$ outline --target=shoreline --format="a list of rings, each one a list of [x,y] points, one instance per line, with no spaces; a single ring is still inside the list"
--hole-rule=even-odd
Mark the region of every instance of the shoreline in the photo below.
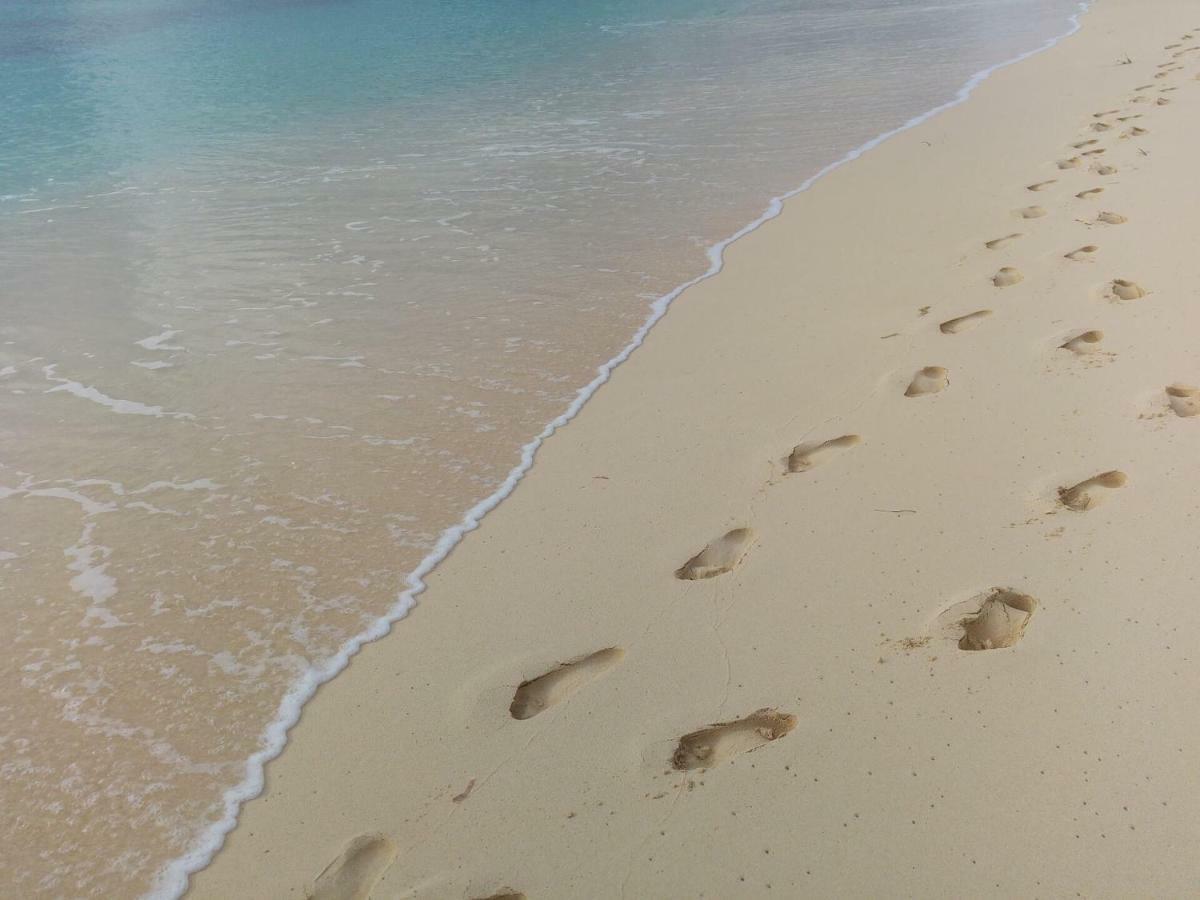
[[[975,89],[995,73],[1051,49],[1080,30],[1082,17],[1095,0],[1080,0],[1077,11],[1067,18],[1068,30],[1046,40],[1042,45],[974,73],[959,87],[953,98],[861,144],[807,178],[797,187],[771,199],[761,215],[705,251],[710,268],[653,301],[646,319],[622,350],[598,368],[596,377],[577,391],[575,399],[537,435],[521,448],[520,459],[497,490],[470,507],[459,522],[442,532],[432,550],[404,580],[409,586],[388,611],[363,632],[351,638],[336,655],[298,680],[281,701],[279,714],[263,731],[264,748],[248,760],[246,778],[223,796],[226,815],[203,832],[196,848],[167,864],[149,897],[180,897],[187,891],[189,878],[212,862],[227,836],[236,826],[241,807],[262,793],[265,767],[286,749],[289,731],[299,723],[303,708],[322,686],[343,672],[360,649],[387,636],[417,605],[416,597],[427,589],[425,578],[435,570],[488,513],[507,498],[531,469],[538,451],[547,439],[573,420],[619,366],[643,345],[652,328],[667,314],[672,303],[687,290],[719,274],[724,266],[724,254],[729,247],[782,214],[785,203],[809,190],[819,180],[891,139],[969,100]]]
[[[416,597],[426,589],[425,577],[435,570],[488,513],[507,498],[531,469],[538,451],[546,440],[576,417],[617,368],[642,346],[651,329],[667,314],[672,303],[687,290],[719,274],[724,266],[724,254],[729,247],[782,214],[785,203],[809,190],[819,180],[889,140],[969,100],[975,89],[995,73],[1051,49],[1080,30],[1080,20],[1095,0],[1080,0],[1077,11],[1067,18],[1068,30],[1048,39],[1039,46],[974,73],[958,89],[953,98],[865,142],[804,180],[799,186],[771,199],[760,216],[706,250],[710,268],[653,301],[646,319],[622,350],[598,368],[596,377],[577,391],[575,399],[520,451],[520,460],[497,490],[468,509],[461,520],[440,534],[434,548],[404,579],[409,586],[388,611],[363,632],[351,638],[335,656],[297,681],[281,702],[279,715],[263,731],[264,748],[248,760],[246,777],[223,797],[226,815],[203,832],[197,847],[168,864],[149,897],[181,897],[187,890],[189,877],[209,865],[236,824],[241,807],[262,793],[265,766],[286,749],[288,732],[299,722],[305,705],[323,685],[339,675],[362,648],[387,636],[417,605]]]
[[[712,311],[720,305],[720,299],[730,293],[739,293],[746,285],[746,267],[742,266],[742,282],[739,286],[734,284],[727,273],[726,280],[716,279],[712,277],[727,267],[725,256],[743,253],[749,257],[752,251],[742,249],[746,243],[738,239],[758,230],[759,226],[777,217],[782,204],[777,200],[769,207],[765,215],[737,233],[733,237],[715,246],[712,250],[710,250],[710,260],[713,261],[708,272],[657,301],[655,311],[641,328],[631,343],[605,367],[603,367],[595,382],[580,391],[579,397],[560,418],[550,424],[540,437],[526,446],[521,464],[511,473],[501,492],[498,492],[472,509],[464,523],[452,530],[454,536],[443,548],[443,543],[447,541],[447,536],[444,534],[442,541],[439,541],[439,550],[434,553],[440,553],[436,561],[426,566],[424,561],[413,576],[409,578],[412,589],[404,595],[393,611],[393,617],[378,621],[370,633],[378,632],[378,636],[386,633],[390,629],[391,624],[401,618],[412,606],[412,596],[424,589],[420,579],[441,561],[458,542],[464,534],[478,523],[478,518],[473,515],[477,512],[481,515],[496,507],[499,501],[510,494],[518,481],[528,472],[534,453],[537,452],[543,440],[564,424],[573,419],[588,398],[593,395],[600,384],[608,381],[608,375],[613,369],[630,357],[631,351],[641,345],[649,333],[649,340],[657,341],[657,350],[648,350],[633,359],[639,361],[657,352],[661,357],[666,351],[662,348],[669,341],[674,341],[674,353],[675,353],[675,364],[666,366],[667,382],[660,384],[648,381],[644,373],[640,376],[649,387],[652,396],[678,401],[689,398],[694,405],[696,400],[697,390],[691,390],[690,395],[688,388],[670,382],[670,374],[675,370],[681,356],[679,347],[689,343],[676,335],[668,335],[668,336],[660,336],[660,330],[656,329],[652,334],[650,332],[650,328],[658,322],[674,298],[687,289],[705,290],[709,309],[693,315],[693,319],[705,319],[701,327],[693,324],[691,338],[698,334],[708,334],[706,347],[720,353],[720,348],[712,348],[711,345],[713,343],[712,325],[721,321],[721,317],[730,311],[727,306],[724,310]],[[928,124],[945,111],[960,107],[963,102],[984,80],[990,74],[1007,67],[1014,62],[1032,58],[1036,54],[1040,54],[1041,51],[1054,45],[1078,29],[1077,22],[1070,32],[1049,42],[1048,44],[1014,59],[991,68],[974,77],[960,90],[958,98],[950,102],[908,122],[907,124],[866,144],[811,178],[799,189],[784,196],[787,199],[809,189],[814,184],[825,185],[827,181],[824,176],[841,168],[848,161],[869,158],[864,156],[865,150],[880,147],[885,140],[908,132],[919,124]],[[479,672],[479,666],[475,667],[476,679],[482,679],[483,684],[495,680],[497,683],[487,688],[494,693],[502,682],[508,692],[511,693],[513,674],[520,674],[523,677],[532,677],[538,674],[538,666],[541,665],[544,668],[552,665],[555,659],[567,659],[576,655],[559,648],[562,642],[552,639],[555,636],[559,638],[575,633],[581,623],[565,612],[559,611],[560,616],[564,617],[547,634],[537,633],[536,643],[539,645],[540,655],[545,658],[536,664],[531,657],[519,665],[515,664],[515,658],[507,661],[507,665],[505,666],[505,671],[503,673],[490,669],[491,662],[483,667],[487,672]],[[460,552],[464,561],[458,563],[459,555],[457,553],[452,561],[446,563],[446,568],[454,567],[456,572],[446,572],[441,567],[430,574],[430,586],[435,586],[438,579],[443,578],[450,584],[454,583],[478,586],[488,584],[496,570],[496,559],[489,557],[490,551],[481,545],[470,557],[467,552],[469,548],[476,546],[475,544],[464,544]],[[595,451],[590,450],[585,454],[580,448],[587,445],[588,437],[583,434],[575,435],[574,430],[565,432],[564,436],[575,435],[575,439],[556,442],[542,453],[550,454],[551,447],[554,448],[556,468],[551,474],[539,476],[540,468],[531,470],[528,483],[532,484],[534,478],[540,478],[539,485],[552,483],[557,478],[559,481],[566,479],[568,483],[573,479],[570,475],[564,475],[565,470],[582,469],[580,466],[568,465],[564,460],[569,458],[571,454],[582,455],[583,460],[591,464],[609,458],[602,454],[596,458],[589,459],[589,453],[594,455]],[[761,460],[754,462],[743,458],[744,467],[747,471],[738,475],[725,478],[716,491],[726,508],[725,517],[728,517],[728,509],[736,509],[741,504],[745,504],[744,496],[757,496],[757,494],[769,488],[759,486],[749,490],[752,486],[746,482],[748,473],[751,481],[761,481],[761,476],[763,475]],[[585,411],[591,416],[589,436],[593,438],[613,428],[611,426],[621,422],[622,416],[613,410],[619,410],[621,400],[628,400],[631,397],[637,397],[641,393],[628,387],[637,376],[618,375],[617,378],[623,378],[625,385],[623,398],[612,398],[605,405],[606,409],[598,413],[591,413],[593,406],[590,403]],[[688,446],[695,448],[697,456],[703,456],[708,462],[697,464],[700,471],[706,472],[713,480],[720,482],[722,480],[721,476],[714,474],[713,460],[720,460],[732,454],[735,457],[744,456],[745,448],[736,448],[726,439],[714,436],[714,435],[707,435],[710,440],[702,446],[691,443]],[[532,503],[535,509],[538,501],[532,500],[523,504],[524,509],[509,512],[509,503],[497,510],[498,514],[509,516],[507,541],[514,552],[536,552],[524,547],[522,541],[513,537],[523,533],[523,527],[527,528],[531,522],[536,520],[536,513],[531,514],[529,508]],[[334,701],[326,702],[324,708],[321,711],[321,719],[330,718],[322,727],[314,724],[306,729],[302,724],[296,733],[296,741],[302,736],[312,744],[335,740],[331,735],[336,735],[338,732],[329,732],[330,724],[340,721],[336,709],[331,709],[331,705],[336,705]],[[231,850],[237,850],[238,859],[224,866],[225,872],[233,873],[234,871],[240,874],[235,876],[235,881],[246,875],[245,861],[250,858],[249,838],[246,838],[244,843],[239,843],[238,836],[245,828],[238,829],[233,834]],[[576,558],[574,567],[562,564],[561,581],[552,578],[548,586],[551,590],[550,593],[557,593],[561,586],[577,581],[581,574],[594,575],[587,563]],[[305,803],[295,795],[298,793],[295,787],[290,794],[270,783],[265,796],[273,801],[271,814],[275,827],[278,828],[281,814],[275,811],[282,805],[298,803]],[[210,883],[217,886],[212,896],[220,896],[221,886],[224,883],[227,889],[234,882],[222,882],[214,870],[222,867],[222,859],[224,854],[218,857],[214,868],[200,875],[192,892],[191,895],[205,896],[205,890],[213,891],[207,886]],[[662,462],[634,455],[634,460],[624,460],[614,456],[617,468],[623,468],[627,472],[651,470],[655,477],[662,474],[661,469],[655,468],[662,465]],[[371,655],[371,669],[386,668],[385,655],[402,655],[414,649],[406,646],[406,643],[397,641],[389,645],[381,645]],[[639,443],[648,441],[653,447],[657,438],[661,446],[668,446],[672,442],[665,438],[663,434],[653,435],[653,427],[645,430],[639,435],[639,432],[632,431],[633,439]],[[718,389],[715,395],[712,388],[720,388],[720,384],[709,384],[709,390],[699,390],[699,397],[702,399],[716,395],[724,415],[730,412],[730,399],[734,399],[728,396],[721,396]],[[387,871],[392,874],[383,873],[384,885],[388,890],[397,889],[406,882],[400,879],[402,874],[396,871],[404,866],[398,865]],[[425,714],[431,711],[430,707],[436,707],[437,701],[428,697],[414,698],[412,696],[403,698],[403,703],[413,702],[421,708],[414,711],[415,713]],[[280,888],[286,883],[275,879],[299,875],[299,873],[276,872],[276,873],[257,873],[268,880],[261,883],[265,887],[268,883],[274,886],[271,891]],[[517,592],[514,595],[504,591],[504,596],[510,599],[523,596],[527,614],[535,612],[534,606],[537,602],[537,598],[533,596],[533,591]],[[370,671],[364,671],[359,680],[366,682],[368,693],[378,693],[379,677],[378,673],[372,674]],[[469,795],[472,790],[478,791],[483,786],[483,781],[489,781],[499,772],[498,768],[485,778],[477,778],[476,776],[471,777],[466,793]],[[311,770],[311,759],[296,761],[293,770],[306,772],[313,778],[321,777],[321,772]],[[466,625],[467,636],[464,636],[465,641],[469,641],[469,635],[479,635],[482,627],[483,633],[486,635],[488,629],[476,622],[458,623]],[[453,615],[449,612],[449,610],[436,610],[440,625],[430,624],[430,628],[447,628],[446,622]],[[729,355],[725,360],[733,368],[744,367],[746,356]],[[371,739],[370,737],[360,737],[357,741],[373,745],[388,741],[387,737],[385,737],[382,733]],[[320,847],[313,846],[313,851],[333,860],[336,852],[331,853],[329,847],[322,843]],[[491,529],[489,542],[502,543],[507,539],[496,528]],[[282,847],[280,841],[257,838],[254,841],[260,844],[266,841],[265,845],[272,849],[278,850]],[[601,540],[609,545],[622,542],[622,537],[609,532]],[[370,783],[370,777],[364,775],[355,782],[355,791],[361,790]],[[357,641],[357,645],[348,653],[345,660],[339,660],[338,671],[348,662],[350,656],[352,656],[363,642],[362,640]],[[466,808],[466,801],[470,798],[464,795],[461,800],[450,799],[456,805],[450,812]],[[687,545],[693,545],[693,550],[698,549],[703,542],[697,545],[699,535],[692,534],[687,537]],[[347,679],[355,677],[358,668],[329,686],[335,689]],[[285,778],[295,777],[290,772],[286,775],[281,772],[277,779],[274,771],[270,773],[269,781],[282,781]],[[898,335],[911,342],[920,336],[910,331],[901,331]],[[778,245],[780,242],[778,234],[773,228],[760,233],[765,235],[770,232],[774,238],[770,244]],[[340,846],[355,835],[345,834],[339,835],[334,844]],[[828,308],[822,311],[831,321],[825,324],[845,325],[845,322],[834,322],[836,316],[830,315],[830,310]],[[800,207],[795,214],[796,224],[792,230],[805,231],[800,221]],[[750,346],[753,340],[753,332],[747,328],[747,333],[751,334],[750,338],[743,335],[743,348]],[[831,409],[826,409],[826,420],[843,418]],[[441,687],[449,690],[452,697],[456,693],[456,685],[449,681]],[[606,630],[601,623],[592,620],[585,621],[593,629]],[[274,727],[276,731],[286,731],[287,725],[285,724],[285,720],[278,721]],[[762,374],[750,380],[759,382],[762,387],[768,383],[769,379],[765,379]],[[400,779],[413,776],[413,771],[403,768],[400,771]],[[319,685],[319,682],[307,684],[302,691],[312,692]],[[896,376],[884,376],[882,384],[886,384],[890,388]],[[878,393],[880,383],[877,383],[875,391],[869,394],[864,403],[868,403]],[[247,812],[252,808],[262,811],[264,801],[247,806]],[[427,782],[432,774],[424,771],[423,766],[416,767]],[[611,513],[602,514],[600,517],[609,524],[621,520],[612,518],[604,518]],[[779,449],[787,449],[781,445],[795,443],[789,438],[773,451],[776,456]],[[1147,39],[1152,42],[1160,37],[1164,40],[1172,36],[1165,33]],[[416,685],[416,680],[411,683],[401,680],[397,683],[405,687],[412,687]],[[349,687],[343,687],[338,693],[342,698],[348,696]],[[712,599],[714,604],[714,612],[722,599],[715,594]],[[773,483],[779,472],[768,473],[768,482]],[[425,650],[423,647],[417,647],[418,655],[428,656],[429,651]],[[568,529],[567,533],[578,533],[578,518],[574,520],[575,529]],[[811,412],[806,414],[813,421],[821,421],[820,414],[813,416]],[[759,239],[758,244],[756,245],[756,250],[760,246],[769,243],[765,237]],[[311,881],[318,873],[317,871],[307,873],[306,880]],[[564,510],[559,517],[565,522],[571,518]],[[879,279],[879,272],[863,274],[864,280],[869,280],[868,276],[874,274],[876,279]],[[912,140],[906,142],[906,150],[911,157]],[[759,265],[759,278],[763,269],[771,269],[769,264]],[[678,430],[666,430],[666,434],[676,438]],[[606,555],[611,555],[612,550],[617,549],[607,545],[604,551]],[[837,343],[845,350],[845,346],[834,335],[827,335],[834,338],[834,343]],[[748,708],[743,710],[729,710],[728,712],[748,713],[752,711]],[[702,414],[708,410],[701,404],[695,407]],[[392,736],[404,736],[403,729],[392,728],[398,733]],[[263,759],[269,759],[275,754],[269,751],[264,753]],[[479,711],[473,708],[468,711],[467,719]],[[743,411],[735,408],[731,411],[740,418]],[[601,428],[597,421],[607,419],[607,426]],[[710,530],[714,532],[708,537],[714,537],[719,529],[714,525]],[[319,727],[325,730],[325,737],[315,733]],[[668,493],[674,498],[680,485],[674,484],[675,491]],[[321,697],[325,696],[324,692],[314,701],[314,706],[321,703]],[[476,761],[472,772],[487,766],[482,766]],[[300,888],[287,881],[289,891]],[[628,640],[623,641],[611,645],[616,647],[617,645],[628,645],[630,642]],[[521,652],[528,657],[532,648],[527,647]],[[779,297],[770,298],[777,305],[782,302]],[[282,757],[279,766],[287,763],[287,756]],[[759,548],[751,549],[751,561]],[[774,431],[780,427],[773,424],[767,431]],[[702,507],[709,507],[711,512],[712,503],[702,503]],[[608,392],[602,392],[601,394],[597,395],[597,398],[606,397]],[[898,310],[887,310],[888,316],[898,312]],[[605,474],[604,480],[609,481],[614,476]],[[734,500],[734,497],[738,496],[739,494],[743,495],[742,501]],[[361,657],[364,662],[364,670],[366,670],[367,656]],[[429,619],[434,618],[434,611],[431,607]],[[404,840],[398,840],[397,846],[404,846]],[[554,496],[556,489],[549,490],[549,496]],[[690,307],[686,305],[682,309],[686,312],[690,312]],[[650,363],[641,366],[642,369],[652,367]],[[541,492],[541,499],[544,500],[546,496],[546,491]],[[632,650],[628,646],[625,646],[626,651],[632,655]],[[802,716],[800,728],[804,728],[804,716]],[[849,173],[846,178],[853,179],[854,173]],[[839,250],[843,245],[835,245],[832,248]],[[513,499],[522,496],[522,493],[514,494]],[[814,317],[820,314],[817,310],[812,311]],[[638,569],[644,574],[651,569]],[[406,896],[421,896],[422,894],[405,894]],[[662,359],[654,360],[661,367]],[[696,725],[703,725],[705,722],[697,720]],[[624,805],[630,806],[630,802],[627,797]],[[862,372],[857,375],[860,382],[862,381]],[[826,188],[824,193],[827,195],[832,188]],[[280,747],[283,746],[281,732],[278,736],[281,739]],[[452,588],[446,588],[447,594],[452,592]],[[682,522],[689,522],[687,517],[681,519]],[[767,261],[779,255],[766,257]],[[631,548],[622,548],[628,554]],[[452,607],[452,603],[446,601],[447,607]],[[251,781],[247,791],[254,787]],[[760,443],[765,435],[759,434]],[[806,438],[811,431],[800,436]],[[334,673],[331,665],[329,677]],[[433,677],[437,673],[430,673],[427,677]],[[326,835],[318,835],[322,841]],[[686,358],[686,350],[682,353],[683,358]],[[712,721],[722,720],[715,716]],[[326,789],[322,785],[321,792],[324,793]],[[709,521],[714,521],[712,516],[708,516]],[[727,578],[736,578],[736,573]],[[749,757],[751,760],[757,760],[758,757]],[[1120,3],[1113,6],[1112,9],[1119,7]],[[386,829],[390,833],[397,829]],[[926,326],[930,324],[927,320],[923,323]],[[819,402],[816,405],[819,408],[823,405]],[[726,705],[723,701],[720,707],[723,708]],[[199,855],[192,860],[199,861]],[[1075,86],[1081,90],[1085,89],[1078,85]],[[757,284],[757,287],[762,288],[761,282]],[[754,286],[754,278],[749,283]],[[175,890],[179,890],[181,885],[177,885]],[[1099,35],[1096,38],[1097,42],[1101,40]],[[778,421],[777,413],[773,420]],[[675,562],[681,562],[682,559],[676,559]],[[499,681],[507,677],[508,681]],[[255,833],[259,832],[259,828],[255,828]],[[314,836],[304,840],[313,840]],[[586,646],[578,649],[587,650]],[[276,897],[277,893],[268,894]],[[520,885],[514,884],[514,887],[519,888]],[[661,310],[658,309],[658,304],[661,304]],[[759,447],[759,450],[765,450],[764,447]],[[401,812],[396,812],[395,815],[401,815]],[[622,373],[627,370],[623,366]],[[185,864],[182,868],[190,868]],[[515,882],[515,878],[507,879]],[[942,309],[939,305],[939,315]],[[901,324],[898,318],[896,324]],[[759,456],[767,455],[761,452]],[[472,670],[468,664],[467,670]],[[472,885],[471,890],[477,889]],[[674,321],[675,317],[667,321]],[[720,466],[716,466],[716,470],[721,468]],[[335,810],[328,810],[329,812],[336,812]],[[770,416],[765,417],[767,419],[773,418]],[[728,657],[726,658],[726,663],[728,665]],[[678,557],[678,552],[673,555]],[[378,702],[383,702],[381,697]],[[737,524],[731,521],[729,524]],[[381,886],[381,891],[384,890],[384,887]],[[862,429],[865,433],[867,428]],[[1042,101],[1044,106],[1046,101]],[[628,439],[631,435],[626,435]],[[506,708],[507,704],[502,704]],[[460,709],[460,713],[465,711]],[[444,638],[443,638],[443,647],[444,647]],[[727,686],[727,693],[728,696],[728,685]],[[220,830],[220,826],[218,826],[218,830]]]

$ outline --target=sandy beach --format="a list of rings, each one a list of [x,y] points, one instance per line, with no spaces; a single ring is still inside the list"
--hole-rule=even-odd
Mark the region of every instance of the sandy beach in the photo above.
[[[1200,868],[1190,852],[1200,834],[1198,653],[1196,464],[1200,456],[1200,257],[1194,251],[1200,176],[1200,14],[1192,3],[1097,0],[1076,35],[987,79],[968,101],[886,142],[787,203],[783,215],[729,248],[723,272],[689,290],[574,422],[550,439],[520,487],[434,572],[416,610],[317,694],[214,862],[193,879],[188,898],[542,898],[1180,896],[1195,894]]]

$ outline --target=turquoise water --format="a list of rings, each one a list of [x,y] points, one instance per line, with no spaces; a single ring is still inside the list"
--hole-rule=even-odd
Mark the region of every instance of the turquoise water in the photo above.
[[[1074,0],[656,0],[582,3],[370,0],[0,0],[0,82],[5,98],[0,158],[0,612],[11,625],[0,634],[0,796],[1,896],[134,896],[150,889],[169,860],[203,861],[281,741],[283,725],[315,682],[336,670],[363,635],[378,635],[418,570],[451,546],[466,510],[507,490],[534,437],[584,395],[599,366],[626,349],[658,299],[710,268],[710,247],[758,218],[768,203],[867,141],[953,99],[972,75],[1066,32]]]

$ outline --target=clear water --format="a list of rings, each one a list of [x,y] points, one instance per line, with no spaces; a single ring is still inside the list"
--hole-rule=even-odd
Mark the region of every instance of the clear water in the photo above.
[[[1075,0],[650,0],[554,4],[532,0],[0,0],[0,82],[6,102],[0,140],[0,656],[0,896],[134,896],[150,889],[161,866],[194,848],[204,828],[224,817],[223,796],[241,781],[288,689],[391,609],[412,571],[471,505],[499,489],[528,443],[629,340],[656,298],[707,269],[706,248],[758,216],[765,204],[866,140],[950,99],[970,75],[1065,32]]]

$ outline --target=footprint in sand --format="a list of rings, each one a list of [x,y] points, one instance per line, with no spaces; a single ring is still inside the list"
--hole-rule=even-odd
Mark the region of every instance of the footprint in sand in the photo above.
[[[1103,192],[1105,188],[1099,187],[1078,192],[1075,197],[1079,199],[1088,199]]]
[[[366,900],[376,883],[395,858],[398,846],[386,836],[375,834],[355,837],[342,852],[318,877],[312,889],[307,895],[308,900]]]
[[[1123,139],[1141,136],[1148,133],[1147,129],[1134,126],[1123,133],[1119,136]]]
[[[993,314],[991,309],[982,309],[975,312],[942,322],[939,327],[940,331],[945,334],[956,334],[970,329],[981,323],[984,318]]]
[[[1081,149],[1098,143],[1098,139],[1090,139],[1078,142],[1071,145],[1072,149]]]
[[[1029,219],[1037,218],[1045,216],[1048,212],[1043,208],[1037,205],[1025,207],[1018,211],[1019,215],[1024,218]]]
[[[751,528],[736,528],[710,543],[675,572],[675,576],[682,580],[697,580],[718,576],[728,572],[737,566],[745,555],[755,535]]]
[[[1107,152],[1105,148],[1099,148],[1094,150],[1086,151],[1080,155],[1082,156],[1095,156],[1102,155]]]
[[[1091,125],[1092,130],[1099,132],[1103,132],[1111,130],[1112,126],[1110,124],[1102,122],[1096,122]]]
[[[1005,588],[996,588],[982,601],[974,614],[959,620],[958,625],[963,629],[958,644],[960,649],[969,651],[994,650],[1013,646],[1021,639],[1037,605],[1037,601],[1033,597]]]
[[[1114,115],[1120,111],[1119,109],[1113,109],[1104,111],[1101,112],[1093,113],[1093,118],[1099,119],[1110,115]]]
[[[1165,392],[1168,398],[1169,405],[1175,414],[1181,417],[1189,417],[1200,415],[1200,388],[1181,384],[1174,384],[1165,388]]]
[[[1057,161],[1056,165],[1061,170],[1067,170],[1080,166],[1082,161],[1080,157],[1074,157]]]
[[[515,720],[526,720],[567,699],[581,688],[620,662],[626,653],[622,648],[610,647],[563,664],[540,676],[522,683],[516,691],[510,707],[510,713]]]
[[[1128,220],[1125,216],[1111,211],[1102,211],[1097,216],[1097,221],[1103,223],[1113,225],[1125,224]]]
[[[1027,185],[1026,189],[1033,192],[1038,192],[1055,183],[1056,183],[1056,179],[1051,179],[1049,180],[1028,185]]]
[[[997,287],[1004,287],[1011,286],[1023,281],[1023,276],[1021,272],[1015,268],[1011,267],[1001,267],[992,278],[993,285]]]
[[[514,892],[506,888],[499,893],[493,894],[486,897],[478,898],[474,900],[527,900],[526,894],[519,892]]]
[[[1121,117],[1118,117],[1117,121],[1124,122],[1143,117],[1143,114],[1133,114]]]
[[[713,725],[681,737],[672,758],[672,768],[681,771],[710,768],[728,761],[743,753],[750,752],[785,736],[795,729],[798,721],[796,716],[767,708],[759,710],[739,720]]]
[[[1084,261],[1089,259],[1091,255],[1099,249],[1097,245],[1084,245],[1064,255],[1068,259],[1075,261]]]
[[[1088,330],[1072,338],[1060,345],[1060,349],[1066,349],[1081,356],[1099,351],[1104,335],[1103,332],[1099,330]]]
[[[1097,174],[1106,176],[1114,174],[1118,171],[1115,166],[1107,165],[1101,165],[1094,170]]]
[[[1101,502],[1108,490],[1122,488],[1127,482],[1127,477],[1122,471],[1112,470],[1092,477],[1070,487],[1061,487],[1058,491],[1059,501],[1068,508],[1075,511],[1086,511],[1092,509]]]
[[[1169,104],[1170,100],[1166,98],[1160,97],[1155,100],[1157,106],[1164,106]]]
[[[929,366],[918,371],[906,389],[905,396],[912,398],[937,393],[943,390],[949,385],[948,369],[938,366]]]
[[[1147,90],[1155,86],[1151,82],[1134,88],[1135,91],[1140,91]]]
[[[1022,237],[1022,233],[1012,233],[1002,237],[990,240],[984,243],[987,249],[997,249],[1018,238]]]
[[[1119,299],[1126,301],[1138,299],[1145,297],[1147,292],[1140,286],[1136,283],[1125,279],[1115,279],[1111,284],[1110,289],[1112,294]]]
[[[796,446],[787,459],[786,464],[788,473],[796,473],[805,472],[824,461],[831,451],[835,451],[855,446],[861,443],[861,437],[856,434],[847,434],[819,443],[805,443]]]

